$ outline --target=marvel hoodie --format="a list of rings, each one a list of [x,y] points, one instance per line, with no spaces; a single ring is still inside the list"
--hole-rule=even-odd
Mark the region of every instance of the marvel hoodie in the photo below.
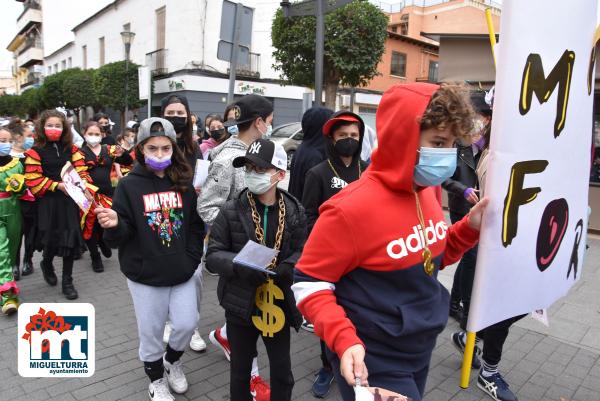
[[[186,192],[181,193],[172,189],[172,181],[167,177],[161,178],[138,163],[128,175],[121,180],[115,191],[112,208],[118,215],[118,227],[104,230],[104,239],[113,248],[118,247],[118,254],[121,270],[126,277],[132,281],[151,286],[173,286],[185,282],[191,278],[201,260],[203,250],[204,224],[196,212],[196,194],[191,184]]]
[[[293,288],[298,308],[306,318],[314,324],[315,331],[340,358],[351,345],[363,344],[367,351],[365,361],[370,372],[416,371],[427,367],[437,336],[447,324],[449,294],[437,279],[438,270],[457,261],[463,253],[477,242],[479,233],[469,227],[466,218],[448,228],[433,188],[413,189],[413,173],[417,159],[420,134],[419,120],[438,86],[429,84],[397,85],[384,94],[377,113],[378,150],[373,153],[371,165],[359,180],[354,182],[321,206],[320,215],[297,263]],[[427,240],[436,265],[433,276],[426,275],[422,258],[424,236]],[[426,227],[421,227],[416,208],[416,195],[419,199]]]

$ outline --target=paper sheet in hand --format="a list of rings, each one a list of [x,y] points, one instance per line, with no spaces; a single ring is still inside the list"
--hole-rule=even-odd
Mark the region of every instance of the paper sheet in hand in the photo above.
[[[412,399],[410,398],[391,391],[379,388],[373,387],[355,386],[354,388],[356,401],[412,401]]]
[[[272,275],[276,274],[275,272],[267,269],[271,262],[277,255],[279,251],[262,245],[250,240],[249,240],[244,247],[233,260],[234,263]]]
[[[196,162],[194,175],[193,184],[194,188],[201,188],[204,184],[207,178],[210,162],[207,160],[198,159]]]
[[[81,178],[70,162],[67,162],[61,171],[61,175],[62,181],[68,194],[84,213],[88,212],[93,203],[93,197],[86,188],[86,184]]]

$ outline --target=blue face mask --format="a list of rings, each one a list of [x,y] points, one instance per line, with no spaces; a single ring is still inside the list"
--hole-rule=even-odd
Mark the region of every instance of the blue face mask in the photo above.
[[[27,137],[29,138],[25,138],[23,145],[23,149],[26,150],[31,149],[34,143],[34,138],[32,137]]]
[[[229,134],[233,135],[237,135],[239,132],[239,130],[237,125],[231,125],[233,126],[229,126],[227,129],[229,133]]]
[[[12,144],[7,142],[3,143],[0,143],[0,156],[7,156],[9,155],[12,148]]]
[[[433,186],[437,186],[452,176],[456,170],[457,160],[457,148],[435,148],[421,147],[420,152],[419,161],[414,170],[414,182],[421,187]]]

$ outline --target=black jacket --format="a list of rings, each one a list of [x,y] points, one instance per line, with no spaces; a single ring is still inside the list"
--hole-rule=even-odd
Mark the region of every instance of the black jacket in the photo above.
[[[104,239],[111,247],[119,249],[119,261],[122,272],[130,280],[152,286],[173,286],[185,282],[191,278],[201,260],[203,248],[204,225],[196,211],[196,194],[191,185],[183,194],[172,190],[172,182],[168,177],[160,178],[140,164],[136,164],[132,171],[121,180],[115,192],[112,209],[117,212],[119,219],[118,227],[104,231]]]
[[[476,171],[480,153],[474,156],[472,147],[471,145],[465,146],[459,145],[457,155],[457,167],[453,176],[449,179],[442,183],[442,187],[448,192],[448,206],[451,213],[456,215],[459,219],[468,214],[473,205],[464,198],[464,191],[468,188],[479,189]]]
[[[310,169],[326,159],[326,139],[323,134],[322,128],[326,121],[330,118],[333,113],[330,109],[319,107],[313,107],[305,112],[302,118],[303,141],[296,151],[292,160],[292,165],[290,171],[290,177],[288,191],[298,199],[302,198],[306,174]]]
[[[233,259],[246,244],[250,240],[257,241],[250,205],[246,194],[248,189],[244,189],[235,199],[230,200],[225,203],[212,226],[208,247],[206,261],[207,266],[210,270],[218,272],[220,276],[217,293],[220,304],[226,310],[226,317],[249,323],[252,315],[255,311],[255,296],[257,285],[252,285],[241,279],[234,269]],[[286,210],[285,229],[277,262],[275,282],[283,291],[286,320],[292,327],[298,329],[303,319],[296,307],[295,300],[291,287],[293,283],[293,269],[301,254],[306,238],[306,220],[303,208],[299,201],[285,191],[279,190],[283,194]]]

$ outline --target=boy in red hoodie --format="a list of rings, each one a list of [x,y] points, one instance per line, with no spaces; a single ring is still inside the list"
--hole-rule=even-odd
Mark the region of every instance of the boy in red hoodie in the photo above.
[[[426,84],[397,85],[384,94],[377,114],[378,150],[373,154],[371,167],[357,180],[320,207],[320,216],[305,246],[302,257],[296,266],[294,291],[298,307],[304,316],[314,324],[315,333],[326,342],[342,396],[345,401],[354,400],[353,385],[358,382],[388,389],[420,401],[423,395],[431,356],[438,335],[448,322],[449,293],[437,280],[438,269],[458,261],[463,253],[477,243],[482,212],[487,201],[479,202],[464,219],[448,228],[434,189],[453,174],[456,167],[455,140],[469,133],[472,127],[473,111],[461,87]]]

